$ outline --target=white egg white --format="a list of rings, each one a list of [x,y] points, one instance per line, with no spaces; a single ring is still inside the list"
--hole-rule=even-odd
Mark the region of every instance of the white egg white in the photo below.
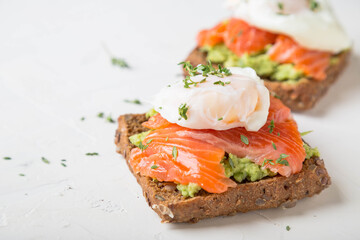
[[[185,88],[183,80],[176,82],[162,89],[155,97],[153,104],[158,112],[166,119],[170,122],[175,123],[181,126],[194,129],[206,129],[225,130],[237,127],[244,127],[249,131],[257,131],[266,123],[270,102],[269,90],[264,86],[263,81],[258,77],[253,69],[249,68],[233,68],[229,68],[233,75],[222,77],[211,75],[207,76],[205,82],[200,83],[205,77],[201,75],[190,77],[193,82],[200,82],[195,86],[190,84],[190,88]],[[186,113],[187,119],[184,119],[179,112],[179,107],[185,103],[188,108]],[[222,80],[223,84],[213,84]]]
[[[342,28],[336,18],[327,0],[315,0],[318,5],[317,9],[311,9],[309,0],[228,0],[227,5],[234,13],[234,17],[240,18],[252,25],[270,32],[285,34],[291,37],[302,46],[311,49],[337,53],[351,46],[351,41]]]

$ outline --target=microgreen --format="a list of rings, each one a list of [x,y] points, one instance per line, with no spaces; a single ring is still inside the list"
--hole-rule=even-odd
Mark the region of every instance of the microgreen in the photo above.
[[[265,164],[269,163],[270,165],[274,165],[274,160],[270,159],[264,159],[263,163],[262,164],[262,168]]]
[[[100,155],[96,152],[90,152],[85,154],[88,156],[95,156]]]
[[[274,120],[271,120],[269,127],[268,125],[269,131],[269,133],[272,133],[274,128],[275,128]]]
[[[111,61],[114,66],[118,66],[122,68],[129,68],[129,67],[128,63],[123,59],[119,58],[112,57],[114,58],[111,58]]]
[[[272,145],[275,150],[277,150],[277,148],[274,142],[272,142]]]
[[[172,153],[172,157],[173,155],[174,160],[176,160],[178,155],[178,151],[176,146],[173,146]]]
[[[312,130],[304,132],[302,132],[299,134],[302,136],[304,136],[314,131]]]
[[[289,166],[289,164],[287,160],[284,159],[290,156],[286,154],[280,154],[280,156],[276,161],[277,164],[281,164],[284,165]]]
[[[189,107],[185,104],[187,103],[184,103],[180,105],[178,109],[180,117],[179,120],[182,118],[186,120],[187,120],[188,116],[187,118],[187,112]]]
[[[125,99],[124,102],[129,103],[140,105],[143,103],[138,99],[131,100]]]
[[[249,143],[249,141],[247,137],[243,135],[241,135],[241,140],[244,144],[248,145]]]
[[[41,158],[41,159],[44,163],[49,164],[50,164],[50,161],[44,157]]]

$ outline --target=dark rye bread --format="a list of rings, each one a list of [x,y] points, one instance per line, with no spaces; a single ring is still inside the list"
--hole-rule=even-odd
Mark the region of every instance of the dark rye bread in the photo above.
[[[325,169],[323,160],[317,158],[313,158],[305,161],[301,172],[287,178],[282,176],[269,177],[255,182],[249,182],[238,184],[236,188],[229,188],[229,190],[220,194],[214,194],[208,193],[202,190],[193,198],[185,198],[178,192],[174,183],[159,182],[155,182],[150,178],[134,173],[129,163],[129,159],[131,148],[136,147],[129,142],[129,136],[148,130],[141,125],[146,119],[144,114],[127,114],[119,117],[118,120],[119,125],[115,137],[115,143],[117,147],[117,152],[123,155],[127,162],[129,168],[136,178],[142,188],[144,197],[151,208],[159,215],[163,222],[196,222],[201,219],[227,215],[232,215],[238,212],[245,212],[253,210],[280,207],[278,206],[291,207],[295,206],[297,200],[317,194],[330,185],[331,181],[326,169]]]
[[[325,94],[332,83],[334,83],[340,73],[346,65],[348,59],[351,51],[345,51],[339,54],[339,61],[328,68],[326,72],[327,78],[322,81],[318,81],[306,78],[302,78],[296,83],[290,83],[275,81],[271,81],[265,78],[265,85],[269,90],[278,95],[282,102],[294,111],[301,111],[306,110],[312,108],[319,99]],[[199,64],[206,64],[206,53],[199,50],[199,48],[195,48],[189,55],[185,61],[190,61],[191,64],[195,66]],[[185,70],[184,72],[185,76],[187,74]],[[214,67],[218,66],[214,63]]]

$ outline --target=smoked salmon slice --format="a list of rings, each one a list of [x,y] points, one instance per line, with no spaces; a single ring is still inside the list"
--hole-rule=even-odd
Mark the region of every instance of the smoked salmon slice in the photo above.
[[[235,187],[236,183],[225,176],[224,169],[221,162],[226,152],[234,154],[240,157],[248,157],[257,164],[285,176],[300,172],[302,168],[302,163],[305,159],[305,152],[300,134],[288,108],[283,105],[280,100],[272,97],[267,122],[258,132],[249,132],[240,127],[223,131],[209,130],[196,130],[183,127],[176,124],[170,123],[158,114],[152,117],[142,125],[152,130],[143,141],[143,149],[135,148],[131,151],[130,164],[136,173],[154,178],[160,181],[170,181],[183,184],[196,183],[209,193],[219,193],[224,192],[230,187]],[[245,144],[241,139],[241,135],[245,136],[250,143]],[[279,158],[287,163],[277,162]]]
[[[221,23],[217,25],[213,28],[208,30],[204,30],[200,31],[197,37],[198,45],[203,46],[207,45],[209,46],[213,46],[220,43],[225,43],[226,46],[239,56],[245,53],[255,53],[262,50],[269,44],[274,44],[276,37],[276,35],[249,25],[245,21],[235,18],[231,18],[229,21]]]
[[[241,19],[232,18],[227,21],[221,23],[210,29],[200,31],[197,37],[198,46],[212,46],[223,43],[234,53],[239,56],[241,56],[246,53],[251,54],[264,50],[268,44],[273,45],[267,53],[273,61],[280,63],[290,63],[294,64],[296,69],[303,71],[306,75],[311,77],[316,80],[320,81],[326,79],[326,70],[330,63],[332,53],[328,52],[312,50],[302,47],[289,37],[288,36],[275,34],[255,27],[250,25]]]
[[[274,46],[271,47],[268,53],[271,59],[278,62],[283,63],[293,63],[297,69],[301,70],[307,75],[312,77],[316,80],[324,80],[326,77],[326,70],[330,63],[330,59],[332,55],[330,52],[311,50],[302,47],[289,37],[283,35],[279,35],[276,39]]]

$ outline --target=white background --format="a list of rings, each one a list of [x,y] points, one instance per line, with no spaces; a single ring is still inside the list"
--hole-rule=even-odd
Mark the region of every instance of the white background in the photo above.
[[[360,52],[358,47],[360,43],[360,1],[333,1],[334,9],[354,43],[353,54],[349,65],[338,81],[313,110],[295,116],[301,131],[316,130],[305,138],[311,145],[319,147],[333,182],[331,186],[318,196],[300,201],[294,209],[272,209],[201,221],[196,224],[161,224],[157,215],[147,206],[139,186],[129,171],[122,157],[115,153],[113,141],[116,125],[96,117],[98,111],[116,117],[121,114],[147,111],[151,106],[124,103],[123,99],[147,99],[161,87],[180,77],[181,70],[176,64],[183,59],[195,45],[195,36],[200,29],[212,26],[230,14],[222,6],[222,1],[195,0],[171,1],[167,0],[97,1],[12,1],[0,0],[0,239],[221,239],[360,239],[360,181],[359,172],[360,140],[359,136],[360,106]],[[111,65],[110,54],[126,59],[132,69],[121,69]],[[98,152],[100,156],[84,156],[88,152]],[[60,165],[61,159],[66,159],[67,168]],[[46,157],[51,164],[41,162],[41,157]],[[10,161],[2,160],[6,156],[13,157]],[[287,225],[291,227],[290,231],[284,230]]]

